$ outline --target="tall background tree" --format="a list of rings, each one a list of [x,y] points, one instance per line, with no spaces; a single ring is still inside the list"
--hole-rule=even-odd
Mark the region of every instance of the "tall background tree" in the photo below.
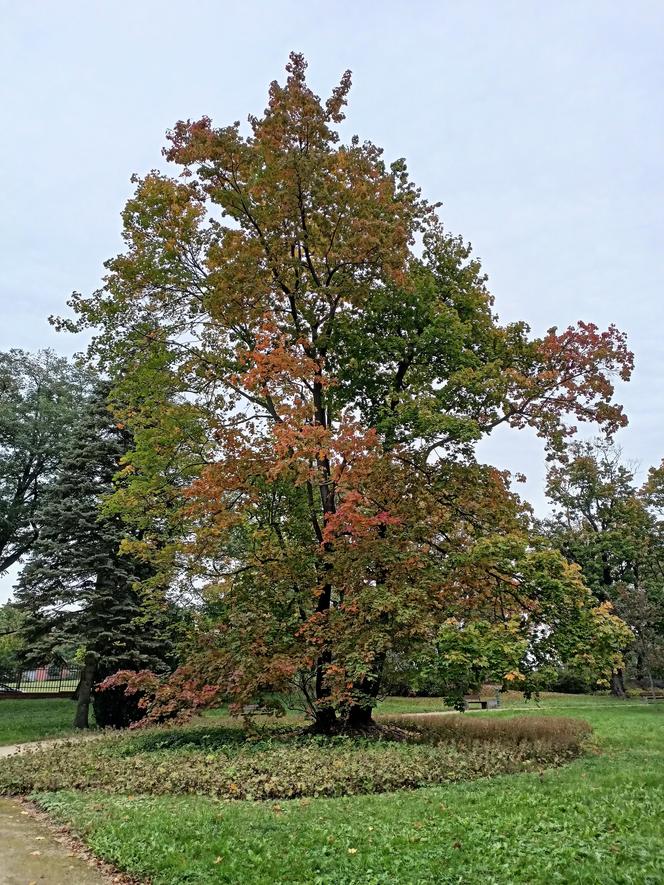
[[[102,726],[124,726],[141,716],[138,706],[117,691],[96,692],[96,685],[118,669],[168,671],[174,664],[173,634],[174,611],[163,599],[147,598],[138,586],[153,573],[150,567],[122,548],[132,540],[118,515],[102,513],[104,499],[113,491],[115,474],[120,470],[122,458],[132,444],[128,431],[112,419],[107,403],[107,385],[99,382],[83,404],[81,417],[74,425],[57,474],[43,496],[38,513],[40,532],[21,574],[16,590],[16,605],[24,616],[23,634],[28,642],[31,657],[43,663],[55,650],[78,649],[85,658],[76,719],[77,727],[88,727],[88,704],[91,695],[97,723]]]
[[[192,667],[238,705],[297,683],[308,699],[318,729],[369,724],[387,651],[432,641],[450,617],[462,626],[477,617],[526,634],[538,623],[552,633],[574,620],[579,641],[594,617],[604,618],[609,635],[617,627],[608,608],[598,610],[573,569],[556,553],[536,551],[528,544],[526,520],[503,475],[474,461],[475,444],[498,425],[531,426],[556,450],[573,430],[567,418],[599,422],[610,434],[627,420],[613,398],[612,377],[629,378],[632,360],[621,332],[584,323],[534,339],[525,323],[499,325],[480,265],[463,241],[444,232],[435,211],[409,179],[403,159],[387,166],[378,147],[355,138],[342,145],[335,127],[342,121],[350,85],[349,71],[324,103],[307,86],[303,56],[291,54],[285,85],[271,83],[267,108],[243,136],[238,124],[218,129],[207,119],[176,124],[165,156],[182,169],[180,180],[154,173],[139,181],[123,215],[126,251],[109,262],[105,287],[90,297],[73,296],[78,321],[60,321],[61,327],[97,329],[90,355],[114,379],[118,417],[131,428],[137,443],[122,512],[143,522],[147,552],[151,531],[176,511],[181,531],[169,567],[195,574],[217,619],[208,646]],[[191,469],[186,482],[174,482],[172,465],[184,459]]]
[[[570,444],[561,461],[549,469],[547,489],[555,510],[546,527],[547,534],[569,562],[578,565],[586,583],[598,599],[610,602],[631,629],[631,637],[626,649],[630,677],[641,680],[648,679],[652,684],[652,673],[661,673],[664,664],[664,533],[659,494],[661,469],[651,470],[646,485],[639,487],[629,466],[624,463],[620,449],[602,440]],[[617,668],[612,677],[612,691],[618,696],[626,695],[623,668]]]
[[[42,494],[58,467],[80,404],[90,380],[88,374],[48,350],[32,355],[20,350],[0,353],[0,574],[19,561],[37,539],[39,533],[38,512]]]
[[[24,640],[22,632],[23,618],[18,610],[7,602],[0,607],[0,682],[13,680],[20,666],[24,650]]]

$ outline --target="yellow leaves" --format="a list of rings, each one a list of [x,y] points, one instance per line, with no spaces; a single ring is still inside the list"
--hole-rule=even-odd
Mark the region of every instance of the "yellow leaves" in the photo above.
[[[525,679],[524,674],[517,670],[513,670],[509,672],[504,676],[505,681],[510,682],[517,682]]]

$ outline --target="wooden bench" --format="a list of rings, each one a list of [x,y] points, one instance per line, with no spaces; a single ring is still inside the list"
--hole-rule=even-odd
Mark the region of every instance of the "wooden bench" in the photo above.
[[[468,709],[474,705],[483,710],[494,709],[500,707],[500,694],[501,686],[497,685],[487,685],[484,690],[491,689],[495,690],[495,698],[482,698],[480,692],[467,695],[463,697],[465,708]]]
[[[499,705],[498,699],[485,699],[477,697],[470,697],[464,697],[465,708],[468,709],[475,705],[480,709],[484,710],[497,708]]]
[[[273,715],[274,711],[267,707],[262,706],[259,704],[250,704],[244,706],[242,710],[242,717],[249,717],[259,715]]]

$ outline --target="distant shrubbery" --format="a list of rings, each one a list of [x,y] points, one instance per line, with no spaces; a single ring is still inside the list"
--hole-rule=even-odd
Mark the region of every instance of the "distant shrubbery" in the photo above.
[[[564,717],[523,716],[506,718],[429,714],[417,714],[381,718],[382,724],[412,731],[415,740],[436,745],[448,743],[466,747],[489,743],[512,749],[525,746],[541,751],[545,754],[559,753],[565,756],[576,754],[583,740],[591,734],[592,729],[584,720]]]

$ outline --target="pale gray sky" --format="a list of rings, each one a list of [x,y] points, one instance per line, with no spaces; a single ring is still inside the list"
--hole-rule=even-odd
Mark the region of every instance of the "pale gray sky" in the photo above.
[[[62,310],[70,290],[89,291],[99,283],[103,260],[119,250],[120,210],[131,191],[130,174],[160,167],[164,131],[179,119],[207,114],[222,125],[264,109],[268,82],[280,77],[290,49],[302,50],[310,61],[310,80],[326,96],[345,68],[352,68],[354,81],[346,129],[385,147],[387,159],[406,156],[412,175],[430,199],[443,201],[442,216],[448,228],[470,238],[488,273],[501,319],[526,319],[537,332],[585,319],[626,329],[637,360],[634,380],[619,391],[632,423],[619,437],[627,455],[646,467],[664,457],[662,314],[664,275],[664,103],[664,2],[643,0],[513,0],[367,0],[363,2],[176,0],[0,1],[0,106],[5,132],[0,144],[0,349],[50,347],[72,353],[81,343],[52,331],[45,318]],[[504,432],[481,447],[482,457],[530,476],[524,492],[541,510],[544,467],[540,444],[526,433]]]

